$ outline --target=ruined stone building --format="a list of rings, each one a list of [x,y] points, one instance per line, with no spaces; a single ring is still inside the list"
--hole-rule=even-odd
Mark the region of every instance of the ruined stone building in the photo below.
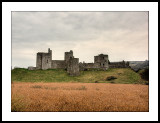
[[[86,62],[81,63],[81,61],[79,64],[79,58],[74,58],[72,49],[70,52],[65,52],[64,55],[64,60],[52,60],[52,50],[49,48],[47,53],[43,52],[38,52],[37,54],[36,63],[36,67],[28,67],[29,70],[42,69],[42,70],[51,69],[57,69],[59,68],[67,70],[67,73],[72,76],[79,75],[79,71],[84,70],[92,69],[101,70],[107,70],[109,68],[116,68],[129,67],[129,63],[124,61],[120,62],[109,62],[109,60],[108,55],[102,54],[97,55],[99,56],[94,56],[94,63],[84,63]]]
[[[56,68],[66,69],[68,73],[72,76],[72,75],[74,76],[75,75],[79,75],[79,58],[74,58],[73,53],[73,52],[71,49],[70,52],[65,52],[64,60],[52,60],[52,49],[51,51],[49,47],[48,52],[49,53],[42,52],[38,52],[37,54],[36,63],[36,67],[28,67],[29,70],[42,69],[42,70],[51,69],[58,69]]]
[[[101,70],[107,70],[109,68],[108,59],[108,55],[101,54],[97,56],[94,56],[94,63],[79,63],[80,69],[81,70],[85,70],[89,69],[94,68]]]

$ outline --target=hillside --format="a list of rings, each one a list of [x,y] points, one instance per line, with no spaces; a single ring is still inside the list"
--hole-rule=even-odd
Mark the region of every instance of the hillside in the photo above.
[[[132,69],[137,72],[137,71],[148,68],[149,66],[149,61],[147,60],[145,61],[129,61],[129,65],[131,68]]]
[[[11,71],[11,76],[12,82],[71,82],[90,83],[113,83],[132,84],[145,84],[145,80],[142,80],[139,73],[134,72],[134,71],[129,68],[113,68],[106,71],[94,71],[96,70],[81,71],[81,72],[80,76],[69,76],[65,70],[61,69],[57,69],[41,70],[30,70],[22,68],[17,68]],[[113,76],[117,78],[118,79],[110,80],[106,80],[107,77],[111,77],[109,76]]]

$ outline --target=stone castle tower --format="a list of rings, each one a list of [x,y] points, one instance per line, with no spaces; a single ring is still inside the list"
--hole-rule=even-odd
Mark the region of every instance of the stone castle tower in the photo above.
[[[67,73],[69,73],[69,75],[74,76],[80,75],[79,74],[79,58],[74,58],[73,53],[73,52],[71,49],[70,52],[65,52],[65,60],[67,69]]]
[[[96,67],[100,68],[104,70],[107,70],[109,68],[108,59],[108,55],[101,54],[97,56],[94,56],[94,60],[95,66],[98,66]]]
[[[73,51],[71,49],[70,52],[65,52],[65,58],[64,58],[66,63],[68,63],[70,59],[70,58],[74,58],[73,53]]]
[[[49,47],[48,49],[48,53],[40,52],[37,53],[36,65],[37,69],[47,69],[51,68],[52,58],[52,49],[51,51]]]

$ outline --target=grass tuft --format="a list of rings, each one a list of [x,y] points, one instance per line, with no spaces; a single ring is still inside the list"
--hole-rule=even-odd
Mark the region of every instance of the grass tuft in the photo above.
[[[42,86],[38,85],[33,85],[35,86],[31,86],[31,88],[42,88]]]
[[[86,90],[88,89],[84,86],[82,86],[78,88],[75,89],[78,90]]]

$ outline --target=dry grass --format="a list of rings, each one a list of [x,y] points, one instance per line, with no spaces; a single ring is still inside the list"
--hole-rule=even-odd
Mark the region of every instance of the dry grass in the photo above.
[[[76,112],[74,111],[89,112],[93,111],[95,112],[99,111],[100,112],[124,112],[128,111],[143,112],[147,112],[149,111],[149,107],[148,102],[149,102],[148,91],[148,85],[128,84],[118,84],[96,83],[19,83],[13,82],[12,85],[12,103],[11,110],[13,111],[36,112],[66,112],[71,111]]]

